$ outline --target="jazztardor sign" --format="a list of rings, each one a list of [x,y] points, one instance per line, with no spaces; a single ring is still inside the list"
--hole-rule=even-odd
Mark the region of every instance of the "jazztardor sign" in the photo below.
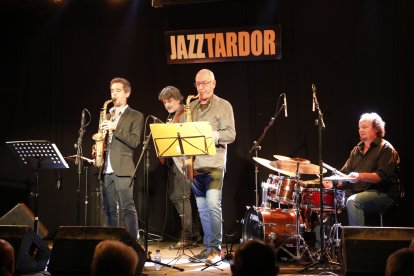
[[[245,61],[258,60],[277,60],[282,58],[281,49],[281,28],[280,25],[268,27],[252,27],[225,29],[193,30],[167,31],[165,35],[167,62],[169,64],[202,63],[215,62]]]

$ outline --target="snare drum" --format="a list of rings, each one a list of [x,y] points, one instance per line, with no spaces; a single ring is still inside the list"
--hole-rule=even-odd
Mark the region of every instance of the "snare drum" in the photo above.
[[[336,198],[337,207],[338,211],[342,211],[345,206],[345,192],[342,190],[337,190],[334,197],[334,189],[323,189],[323,193],[322,195],[324,210],[328,212],[335,212],[335,196]],[[301,202],[300,206],[303,208],[310,208],[314,211],[320,210],[321,203],[320,200],[320,188],[304,188],[301,193]]]
[[[296,212],[290,209],[279,209],[281,208],[274,209],[254,208],[252,207],[247,210],[243,221],[242,236],[244,241],[251,239],[259,239],[272,244],[277,247],[283,243],[286,239],[295,234],[296,230]],[[302,224],[302,219],[299,215],[299,223]]]

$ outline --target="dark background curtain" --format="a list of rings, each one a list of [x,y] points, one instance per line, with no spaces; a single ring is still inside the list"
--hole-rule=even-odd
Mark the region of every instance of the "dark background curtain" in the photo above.
[[[413,190],[410,180],[409,130],[412,113],[408,100],[410,52],[413,46],[412,29],[413,22],[408,1],[327,1],[321,0],[231,1],[153,8],[149,0],[101,1],[65,0],[56,4],[46,0],[18,1],[5,0],[0,3],[0,84],[0,90],[3,101],[0,155],[0,216],[22,201],[33,209],[34,199],[29,195],[36,192],[35,172],[29,167],[21,167],[4,142],[9,141],[45,139],[55,143],[64,156],[75,155],[82,108],[91,111],[83,141],[83,156],[91,157],[92,136],[98,129],[99,113],[104,102],[110,97],[109,80],[120,75],[130,80],[132,87],[130,106],[144,113],[163,119],[168,116],[157,96],[163,86],[174,85],[186,96],[196,94],[193,82],[198,69],[209,68],[214,72],[217,81],[216,94],[232,102],[235,115],[237,140],[229,146],[227,171],[223,191],[223,210],[226,232],[240,231],[242,219],[248,206],[255,205],[255,178],[253,154],[248,152],[274,115],[279,95],[286,92],[288,103],[288,116],[278,115],[262,142],[257,156],[271,160],[274,154],[308,159],[314,164],[319,164],[319,139],[316,112],[312,112],[312,84],[316,85],[318,98],[326,127],[322,134],[322,152],[323,162],[340,169],[359,138],[357,129],[359,117],[363,112],[378,112],[386,123],[386,137],[400,153],[402,180],[407,194],[401,203],[399,210],[390,223],[396,226],[414,226],[412,220],[407,219],[407,214],[413,212]],[[166,31],[271,25],[282,25],[282,60],[176,65],[167,65],[163,35]],[[80,177],[76,165],[69,161],[70,168],[63,170],[39,170],[39,219],[52,233],[61,225],[84,225],[85,208],[88,212],[86,225],[95,225],[100,222],[95,213],[97,202],[96,168],[88,169],[88,205],[85,204],[85,170]],[[134,192],[140,220],[140,228],[144,227],[145,214],[149,212],[150,232],[175,237],[179,235],[179,218],[167,196],[166,168],[160,165],[151,142],[149,174],[148,207],[145,209],[144,168],[140,162]],[[258,186],[274,172],[259,165]],[[136,150],[136,160],[143,150],[140,145]],[[315,179],[316,175],[302,175],[304,179]],[[58,190],[57,179],[62,184]]]

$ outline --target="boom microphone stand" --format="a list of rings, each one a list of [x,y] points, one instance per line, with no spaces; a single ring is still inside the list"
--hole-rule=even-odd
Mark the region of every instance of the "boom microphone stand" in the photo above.
[[[78,171],[78,188],[76,192],[77,192],[77,208],[76,219],[78,227],[80,224],[80,217],[81,187],[81,177],[83,168],[82,151],[82,141],[85,130],[85,109],[83,109],[82,112],[81,121],[81,125],[79,131],[79,136],[77,141],[78,142],[74,144],[74,146],[77,150],[77,152],[75,162],[78,168],[77,173]],[[87,211],[85,208],[85,215]]]
[[[316,95],[316,88],[314,84],[312,84],[313,98],[313,111],[316,109],[318,113],[318,117],[315,121],[315,123],[318,127],[318,135],[319,141],[318,145],[319,155],[319,178],[320,200],[320,241],[321,245],[320,252],[321,252],[319,260],[307,266],[298,272],[304,272],[308,269],[317,265],[321,263],[324,268],[326,264],[331,264],[340,265],[337,263],[330,261],[329,256],[325,250],[324,241],[324,233],[323,210],[324,212],[323,205],[323,188],[324,190],[323,181],[323,170],[322,147],[322,130],[325,130],[325,125],[323,119],[323,114],[321,111]]]
[[[283,103],[279,109],[279,105],[280,97],[285,94],[283,94],[283,93],[279,95],[278,101],[275,114],[270,120],[268,124],[264,129],[261,135],[258,140],[253,142],[253,145],[249,152],[250,154],[254,149],[254,154],[257,159],[258,155],[258,151],[262,149],[261,148],[260,144],[264,138],[268,130],[271,126],[273,126],[275,120],[281,111],[285,108],[286,108],[284,104]],[[258,162],[255,162],[255,206],[258,207]],[[265,207],[265,201],[266,200],[262,199],[262,206],[260,207]]]

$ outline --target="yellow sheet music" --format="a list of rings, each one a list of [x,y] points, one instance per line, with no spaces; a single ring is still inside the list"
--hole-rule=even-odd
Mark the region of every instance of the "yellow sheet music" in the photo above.
[[[154,145],[156,150],[157,157],[187,156],[204,155],[211,155],[216,154],[216,151],[214,143],[212,128],[210,123],[206,121],[202,121],[198,122],[191,122],[168,124],[150,124],[150,128],[152,133]]]

